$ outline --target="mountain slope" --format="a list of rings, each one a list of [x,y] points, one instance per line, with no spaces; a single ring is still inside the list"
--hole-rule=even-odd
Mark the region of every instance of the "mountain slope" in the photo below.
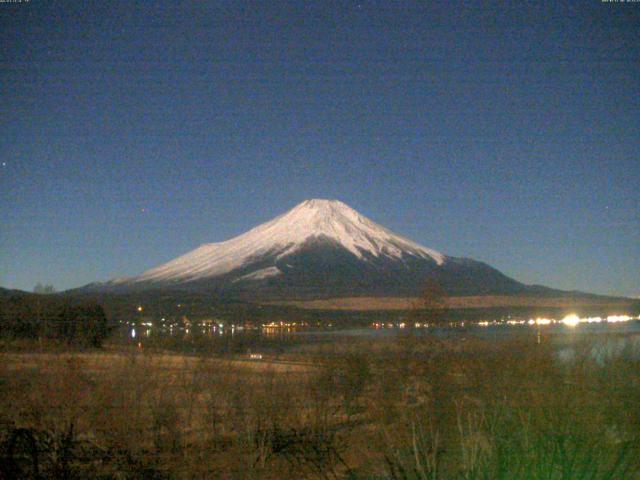
[[[306,200],[284,214],[239,236],[223,242],[204,245],[167,263],[149,270],[136,277],[115,280],[98,288],[133,289],[166,288],[208,291],[254,298],[322,298],[359,295],[389,296],[394,295],[414,295],[420,292],[427,280],[436,281],[450,294],[463,295],[523,293],[531,289],[481,262],[447,256],[398,235],[370,220],[338,200]]]
[[[442,264],[445,258],[442,254],[426,248],[393,233],[368,219],[341,202],[315,199],[303,202],[288,212],[241,235],[225,242],[206,244],[172,261],[148,271],[133,279],[125,279],[129,282],[190,282],[222,275],[247,265],[261,257],[273,257],[280,259],[300,251],[311,240],[323,237],[338,244],[357,258],[362,260],[365,256],[399,258],[408,254]],[[257,278],[278,275],[274,268],[259,274]]]

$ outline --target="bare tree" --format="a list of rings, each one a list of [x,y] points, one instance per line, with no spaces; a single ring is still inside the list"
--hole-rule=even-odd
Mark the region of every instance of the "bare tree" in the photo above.
[[[408,318],[411,323],[432,326],[441,326],[445,325],[447,321],[448,297],[446,292],[439,283],[434,280],[428,280],[425,285],[420,294],[412,303]]]

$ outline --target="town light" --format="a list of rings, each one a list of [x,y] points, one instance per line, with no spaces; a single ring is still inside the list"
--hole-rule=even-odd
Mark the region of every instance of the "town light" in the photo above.
[[[579,317],[575,314],[570,314],[563,318],[561,322],[565,325],[573,327],[577,325],[581,321]]]

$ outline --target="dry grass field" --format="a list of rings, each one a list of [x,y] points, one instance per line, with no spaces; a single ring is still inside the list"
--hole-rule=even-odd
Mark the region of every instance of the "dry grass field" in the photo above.
[[[49,365],[64,362],[80,362],[88,372],[95,373],[121,368],[131,361],[142,361],[146,368],[152,368],[162,372],[178,374],[198,368],[213,368],[227,371],[244,372],[305,373],[315,368],[315,365],[302,362],[274,360],[269,359],[259,360],[253,360],[249,358],[217,358],[180,355],[172,353],[147,353],[133,349],[129,353],[95,352],[53,353],[49,352],[35,353],[4,353],[1,357],[5,363],[6,370],[42,369]]]
[[[409,332],[392,338],[342,341],[296,346],[278,361],[151,353],[137,349],[84,352],[0,353],[0,478],[208,478],[253,479],[303,478],[388,479],[640,479],[640,358],[633,343],[613,350],[606,346],[622,337],[574,338],[560,345],[555,338],[543,336],[540,345],[529,335],[495,343],[466,335],[445,341]]]
[[[605,297],[541,297],[507,296],[492,295],[494,296],[455,296],[447,297],[446,307],[453,309],[505,307],[553,307],[564,308],[587,307],[619,308],[628,309],[639,303],[631,299],[616,299]],[[303,309],[330,310],[368,311],[377,310],[404,310],[411,309],[421,299],[413,297],[347,297],[330,299],[301,301],[296,300],[276,302],[271,302],[274,304],[295,306]]]

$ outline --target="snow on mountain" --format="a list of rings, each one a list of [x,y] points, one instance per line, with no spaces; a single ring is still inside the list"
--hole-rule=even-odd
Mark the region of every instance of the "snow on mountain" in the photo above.
[[[260,280],[271,277],[279,275],[282,273],[277,267],[274,266],[260,269],[251,273],[238,278],[233,281],[234,282],[242,281],[247,280]]]
[[[187,282],[220,276],[267,256],[278,259],[298,251],[311,239],[326,238],[339,244],[359,259],[366,261],[369,256],[403,260],[407,256],[422,258],[441,266],[448,257],[440,253],[422,246],[398,235],[370,220],[340,201],[314,199],[305,201],[287,212],[232,239],[217,243],[205,244],[192,251],[165,264],[147,271],[135,278],[117,281],[113,283],[138,282]],[[281,274],[276,266],[269,266],[245,275],[242,280],[263,279]]]

